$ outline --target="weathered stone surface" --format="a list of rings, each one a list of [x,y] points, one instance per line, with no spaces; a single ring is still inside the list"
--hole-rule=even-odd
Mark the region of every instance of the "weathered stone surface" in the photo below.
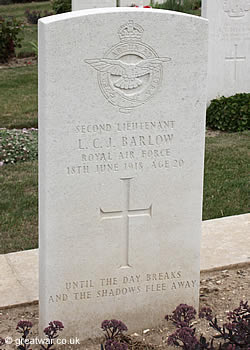
[[[32,302],[37,301],[38,297],[38,250],[36,249],[26,251],[18,252],[0,255],[0,307],[4,307],[28,303]]]
[[[222,96],[230,96],[237,93],[250,92],[250,4],[249,0],[203,0],[202,5],[202,15],[209,20],[209,48],[208,71],[208,100]]]
[[[210,220],[202,221],[201,259],[201,270],[205,270],[216,269],[224,267],[228,267],[231,265],[241,265],[245,263],[250,263],[250,239],[249,235],[250,227],[250,214],[245,214],[228,217],[226,217]]]
[[[207,21],[201,18],[178,13],[159,10],[125,9],[89,10],[48,17],[39,21],[39,72],[40,192],[40,306],[41,328],[53,319],[59,319],[65,323],[65,334],[78,336],[82,339],[100,334],[99,328],[102,320],[113,318],[122,319],[132,332],[161,323],[165,313],[172,311],[175,306],[182,302],[197,306],[198,302],[204,144],[205,124],[207,49]]]

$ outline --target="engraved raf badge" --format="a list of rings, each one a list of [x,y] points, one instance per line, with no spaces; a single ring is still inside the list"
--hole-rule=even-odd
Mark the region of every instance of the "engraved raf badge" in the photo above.
[[[104,58],[94,59],[87,59],[84,61],[90,65],[98,71],[98,81],[100,89],[107,100],[112,104],[119,107],[120,112],[129,113],[134,108],[145,103],[157,92],[162,80],[163,63],[171,60],[171,58],[165,57],[159,57],[155,51],[149,46],[142,42],[143,28],[131,20],[129,22],[121,26],[118,33],[120,38],[120,42],[105,53]]]
[[[229,17],[233,17],[237,18],[244,17],[246,14],[250,9],[250,0],[224,0],[224,10],[228,15]]]

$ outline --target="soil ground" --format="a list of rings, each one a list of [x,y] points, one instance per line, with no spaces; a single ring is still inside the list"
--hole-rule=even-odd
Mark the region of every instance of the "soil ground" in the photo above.
[[[31,57],[20,58],[14,57],[11,59],[6,63],[0,63],[0,69],[8,68],[12,68],[21,67],[29,65],[33,65],[37,64],[37,59],[35,56],[31,56]]]
[[[211,308],[217,317],[220,324],[226,323],[227,312],[236,308],[239,304],[241,300],[250,300],[250,264],[240,268],[232,268],[227,270],[219,271],[201,272],[200,302],[200,307],[206,306]],[[30,320],[33,324],[32,333],[31,337],[35,337],[38,333],[38,320],[39,316],[37,303],[31,305],[14,307],[0,310],[0,336],[4,338],[7,336],[17,339],[19,335],[16,331],[16,326],[19,320]],[[167,338],[174,330],[172,323],[164,320],[164,313],[162,325],[152,329],[141,330],[141,332],[132,334],[130,336],[132,340],[131,350],[148,350],[171,349],[167,345]],[[80,344],[82,345],[54,347],[58,350],[100,350],[100,340],[90,340],[86,342]],[[208,326],[207,321],[203,320],[196,320],[195,325],[197,334],[202,334],[208,339],[216,333]],[[7,350],[16,349],[15,344],[2,346],[2,349]],[[39,346],[32,345],[32,350],[38,350]]]

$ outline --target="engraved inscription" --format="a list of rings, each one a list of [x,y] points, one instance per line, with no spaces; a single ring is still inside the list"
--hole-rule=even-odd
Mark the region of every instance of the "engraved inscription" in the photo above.
[[[229,40],[230,42],[234,41],[235,42],[245,40],[250,40],[250,35],[249,24],[245,21],[239,21],[235,22],[230,21],[230,23],[225,24],[224,29],[221,35],[221,39],[224,40]]]
[[[152,204],[148,208],[142,209],[130,209],[130,182],[133,178],[121,178],[120,180],[123,182],[125,190],[124,193],[124,202],[122,210],[106,211],[100,208],[101,220],[110,219],[122,219],[122,232],[125,238],[125,246],[123,250],[123,262],[120,268],[128,268],[132,266],[129,263],[129,240],[130,230],[129,226],[130,222],[129,219],[133,217],[143,216],[147,216],[152,217]]]
[[[240,18],[245,16],[250,9],[250,1],[248,0],[224,0],[224,10],[228,15],[229,17],[234,18]]]
[[[157,121],[133,122],[126,122],[95,124],[77,124],[73,123],[71,131],[76,135],[76,139],[72,138],[72,142],[71,149],[78,152],[79,156],[78,160],[74,160],[74,164],[69,164],[66,168],[67,175],[81,175],[111,173],[121,173],[121,177],[131,177],[135,173],[142,172],[146,170],[154,170],[158,169],[167,171],[184,168],[185,164],[184,160],[180,156],[175,157],[175,153],[173,149],[175,138],[176,121],[172,120],[155,120]]]
[[[238,46],[236,43],[234,46],[234,56],[229,56],[225,57],[226,62],[227,61],[230,61],[234,63],[234,79],[236,82],[237,78],[237,66],[238,62],[241,62],[246,60],[246,56],[238,56]]]
[[[85,59],[85,62],[98,71],[98,80],[99,86],[103,94],[110,103],[119,107],[119,112],[128,113],[134,108],[144,103],[154,95],[159,88],[162,78],[162,63],[170,61],[172,58],[164,57],[159,57],[153,49],[144,43],[141,42],[143,33],[142,27],[130,20],[127,24],[123,25],[118,32],[121,42],[113,47],[105,54],[103,58],[93,59]]]
[[[94,280],[94,279],[74,281],[67,281],[64,286],[61,287],[62,291],[48,297],[48,303],[83,302],[87,302],[91,299],[110,298],[114,298],[129,295],[155,293],[159,294],[170,293],[178,293],[178,290],[183,289],[198,289],[198,283],[196,279],[186,278],[181,270],[176,270],[154,273],[156,272],[149,272],[141,274],[127,274],[127,270],[122,270],[124,274],[117,276],[107,276]]]

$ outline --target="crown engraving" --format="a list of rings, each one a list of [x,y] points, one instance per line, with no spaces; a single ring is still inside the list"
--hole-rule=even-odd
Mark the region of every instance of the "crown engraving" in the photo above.
[[[135,24],[133,20],[129,20],[128,23],[125,24],[121,26],[119,31],[118,33],[121,41],[132,41],[130,40],[137,41],[141,41],[144,30],[143,29],[140,25],[136,24]]]

